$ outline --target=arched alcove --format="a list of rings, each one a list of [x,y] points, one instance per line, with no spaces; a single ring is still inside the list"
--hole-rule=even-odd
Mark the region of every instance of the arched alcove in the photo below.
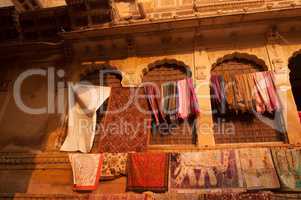
[[[252,113],[242,113],[238,114],[227,111],[224,115],[213,114],[214,128],[213,128],[215,140],[216,143],[242,143],[265,142],[275,142],[284,140],[283,134],[280,132],[278,127],[282,127],[281,124],[281,120],[274,116],[268,116],[273,118],[271,121],[272,125],[269,125],[258,118]],[[258,72],[268,70],[268,68],[264,62],[264,61],[259,59],[255,56],[247,54],[233,53],[235,54],[227,55],[217,61],[213,66],[211,72],[212,75],[234,75]],[[212,107],[213,110],[216,109],[213,99],[211,99]]]
[[[300,71],[301,63],[301,50],[296,52],[295,52],[293,56],[289,59],[290,79],[290,81],[294,98],[298,111],[301,111],[301,96],[299,93],[301,90],[301,69]]]
[[[191,76],[191,71],[189,67],[184,63],[180,61],[173,59],[164,59],[155,62],[148,65],[147,69],[143,69],[143,75],[142,79],[143,83],[150,82],[157,85],[159,89],[163,83],[180,80],[184,79]],[[191,120],[184,121],[177,123],[175,128],[171,132],[170,134],[166,134],[156,133],[152,130],[152,134],[150,136],[150,144],[155,145],[166,145],[189,144],[196,144],[196,135],[194,123],[195,119],[189,119]]]

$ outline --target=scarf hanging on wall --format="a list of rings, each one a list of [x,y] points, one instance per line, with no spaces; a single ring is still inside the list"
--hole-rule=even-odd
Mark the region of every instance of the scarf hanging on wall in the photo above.
[[[141,192],[145,191],[160,192],[164,192],[168,190],[168,185],[169,155],[165,153],[136,153],[132,154],[129,154],[128,163],[127,189],[127,191],[134,191]]]
[[[69,154],[69,159],[71,164],[73,175],[74,190],[85,190],[87,191],[96,190],[99,182],[99,178],[100,178],[103,159],[103,155],[99,154],[82,154],[77,153],[73,154]]]
[[[278,96],[274,81],[274,76],[273,72],[260,72],[245,74],[236,75],[232,75],[227,74],[224,76],[212,75],[211,80],[211,93],[213,96],[212,102],[214,106],[220,114],[224,113],[230,110],[236,113],[253,113],[251,112],[266,113],[264,112],[272,113],[277,111],[281,109],[281,105],[280,100]]]
[[[67,136],[60,150],[63,151],[80,151],[84,153],[88,153],[91,149],[93,144],[96,128],[96,111],[104,102],[110,95],[111,89],[110,87],[106,87],[89,85],[78,84],[74,85],[70,84],[68,86],[69,107],[68,116],[68,131]]]
[[[151,117],[148,111],[148,104],[146,98],[141,98],[143,91],[139,88],[135,88],[112,88],[112,90],[108,105],[107,113],[106,113],[104,121],[100,125],[99,132],[100,136],[99,149],[100,152],[117,153],[125,153],[134,151],[139,152],[146,150],[147,145],[147,141],[149,133],[149,129],[150,121]],[[140,95],[136,95],[138,91]]]

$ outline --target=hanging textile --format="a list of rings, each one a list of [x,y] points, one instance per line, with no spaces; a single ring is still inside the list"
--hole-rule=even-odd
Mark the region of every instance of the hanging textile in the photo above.
[[[194,192],[202,190],[225,189],[230,189],[232,188],[237,189],[243,187],[243,180],[241,175],[241,171],[240,164],[237,151],[233,150],[215,150],[213,151],[208,151],[188,153],[173,153],[171,156],[170,173],[170,177],[169,181],[170,189],[179,192]]]
[[[260,72],[245,74],[234,75],[232,76],[228,74],[223,77],[216,75],[212,75],[211,80],[211,89],[212,93],[215,97],[213,100],[213,104],[217,110],[221,113],[226,110],[232,110],[243,113],[247,112],[251,113],[255,111],[261,113],[267,112],[271,113],[276,111],[281,108],[280,100],[277,93],[274,81],[274,77],[273,72]],[[224,109],[221,109],[224,105],[228,106]]]
[[[99,182],[99,178],[100,178],[103,159],[103,156],[100,154],[82,154],[77,153],[73,154],[69,154],[69,158],[71,165],[73,174],[74,190],[96,190]]]
[[[111,96],[109,100],[107,112],[105,117],[104,122],[99,125],[100,140],[99,144],[99,148],[100,152],[117,153],[124,153],[134,151],[140,152],[146,149],[148,134],[149,134],[150,114],[148,111],[148,107],[146,98],[141,98],[143,95],[143,90],[139,90],[139,88],[132,88],[112,88]]]
[[[194,115],[198,115],[200,112],[200,110],[197,97],[196,95],[195,88],[194,89],[192,78],[186,78],[189,91],[190,105],[190,109],[191,113],[190,114]]]
[[[128,163],[127,189],[127,191],[132,191],[141,192],[146,191],[159,192],[163,192],[167,191],[168,187],[168,182],[169,158],[168,154],[164,153],[132,153],[134,154],[129,154]]]
[[[263,72],[264,74],[264,78],[266,82],[266,85],[270,100],[271,106],[274,112],[280,110],[280,101],[277,92],[274,79],[274,75],[273,72],[267,71],[268,72]]]
[[[127,155],[128,157],[127,153],[104,153],[104,158],[102,166],[101,179],[102,180],[109,180],[120,177],[120,176],[125,175],[126,175],[126,171]]]
[[[211,88],[211,92],[214,98],[213,97],[213,102],[214,106],[217,110],[216,111],[220,114],[224,114],[226,111],[226,96],[224,88],[224,80],[222,76],[216,75],[212,75],[211,78],[211,82],[210,86]]]
[[[272,112],[272,108],[270,102],[268,93],[266,88],[265,79],[262,72],[258,73],[256,73],[252,74],[254,80],[257,93],[256,104],[256,108],[257,112],[262,113],[266,112],[264,111],[271,112]]]
[[[246,183],[247,188],[251,190],[254,189],[269,189],[278,188],[280,187],[278,179],[273,163],[271,155],[270,150],[266,148],[252,148],[250,149],[241,149],[240,148],[239,153],[243,175]]]
[[[226,105],[227,105],[229,110],[237,110],[236,103],[234,88],[235,86],[235,82],[232,76],[228,73],[227,73],[223,76],[224,82],[224,87],[225,97]]]
[[[144,86],[145,94],[147,97],[148,102],[152,111],[153,115],[154,116],[156,125],[158,125],[162,122],[165,121],[164,115],[161,106],[161,100],[160,91],[156,86],[152,85],[146,85]]]
[[[186,78],[188,79],[185,79],[177,81],[178,93],[178,117],[182,119],[186,119],[190,116],[193,115],[197,115],[199,112],[199,108],[198,103],[193,85],[192,80],[191,78]]]
[[[111,89],[110,87],[106,87],[89,85],[78,84],[74,85],[70,84],[68,86],[69,112],[68,110],[68,131],[67,136],[60,150],[63,151],[80,151],[84,153],[88,153],[91,149],[93,144],[96,128],[96,112],[99,108],[110,95]]]
[[[163,108],[163,112],[165,115],[165,117],[164,118],[168,120],[170,122],[175,122],[177,119],[177,115],[176,117],[177,112],[177,108],[178,102],[177,103],[178,97],[177,85],[176,82],[168,82],[161,85],[162,94]]]
[[[290,191],[301,191],[301,149],[287,149],[281,148],[283,149],[272,149],[272,154],[275,167],[277,171],[281,186],[282,191],[283,190]]]

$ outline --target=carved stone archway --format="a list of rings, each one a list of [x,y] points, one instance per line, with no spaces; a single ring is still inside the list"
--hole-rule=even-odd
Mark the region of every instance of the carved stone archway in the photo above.
[[[181,67],[186,70],[185,71],[187,74],[188,72],[191,77],[191,68],[182,61],[180,61],[176,59],[165,58],[163,59],[157,60],[149,64],[142,70],[142,74],[141,75],[142,77],[149,71],[159,66],[166,65],[172,65]]]

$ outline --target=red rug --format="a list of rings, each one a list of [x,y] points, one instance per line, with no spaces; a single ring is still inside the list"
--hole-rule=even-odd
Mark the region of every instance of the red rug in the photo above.
[[[128,163],[127,191],[132,191],[141,192],[146,191],[159,192],[163,192],[167,191],[168,187],[168,180],[169,158],[169,154],[163,153],[136,153],[134,154],[129,154]]]

